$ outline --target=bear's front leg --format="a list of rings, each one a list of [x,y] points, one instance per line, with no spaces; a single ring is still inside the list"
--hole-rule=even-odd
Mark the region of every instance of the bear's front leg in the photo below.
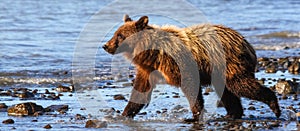
[[[191,119],[186,119],[183,121],[188,122],[199,122],[197,121],[201,120],[201,113],[203,113],[204,103],[203,97],[202,95],[202,91],[201,87],[191,87],[189,88],[183,87],[181,88],[183,92],[187,98],[189,102],[191,110],[193,114],[193,118]]]
[[[134,83],[133,89],[131,95],[130,100],[124,110],[122,114],[124,116],[132,118],[146,105],[148,105],[151,99],[151,96],[154,84],[152,87],[149,81],[149,74],[151,73],[146,72],[143,70],[138,70],[137,73]]]

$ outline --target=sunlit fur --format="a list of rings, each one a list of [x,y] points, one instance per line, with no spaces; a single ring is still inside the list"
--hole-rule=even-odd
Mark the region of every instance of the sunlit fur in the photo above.
[[[137,73],[134,85],[134,89],[141,92],[146,92],[152,90],[149,80],[150,73],[157,70],[163,75],[167,83],[179,87],[181,84],[182,75],[174,57],[170,56],[170,52],[177,54],[185,54],[185,50],[191,53],[194,61],[197,63],[200,77],[200,86],[204,86],[211,85],[212,68],[221,68],[225,64],[225,89],[221,100],[225,106],[227,113],[227,117],[234,118],[241,118],[243,114],[243,108],[240,101],[240,97],[245,97],[263,102],[269,105],[278,118],[281,114],[276,96],[272,91],[256,82],[254,74],[256,63],[256,55],[254,50],[250,44],[246,41],[244,37],[237,32],[221,25],[202,24],[184,28],[180,28],[170,25],[160,27],[152,25],[148,25],[148,17],[143,17],[136,21],[126,21],[115,33],[111,40],[107,42],[104,49],[112,54],[118,53],[122,53],[136,65]],[[146,104],[135,103],[130,101],[123,112],[124,116],[134,117]],[[190,106],[195,120],[198,120],[199,115],[203,108],[203,99],[201,89],[199,89],[198,101]],[[181,87],[186,97],[189,99],[191,92],[182,88],[199,88],[197,87]],[[117,38],[120,34],[126,38],[121,40]],[[150,97],[151,93],[148,93],[145,99]],[[187,50],[182,49],[184,46]],[[132,97],[137,95],[132,94]]]

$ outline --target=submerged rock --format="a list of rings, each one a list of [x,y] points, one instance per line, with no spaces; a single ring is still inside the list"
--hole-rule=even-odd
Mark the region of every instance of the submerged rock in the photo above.
[[[108,125],[106,121],[92,120],[88,120],[86,123],[85,128],[106,128]]]
[[[45,108],[46,113],[47,112],[52,112],[56,111],[59,112],[64,111],[68,111],[69,107],[68,105],[51,105]]]
[[[122,94],[118,94],[113,96],[114,100],[126,100],[126,99]]]
[[[14,120],[12,119],[8,119],[1,122],[4,124],[14,124]]]
[[[0,103],[0,112],[6,111],[8,107],[5,103]]]
[[[17,116],[23,116],[34,115],[35,112],[43,112],[44,110],[44,108],[43,107],[32,102],[26,102],[28,103],[23,103],[17,104],[7,109],[8,115]]]

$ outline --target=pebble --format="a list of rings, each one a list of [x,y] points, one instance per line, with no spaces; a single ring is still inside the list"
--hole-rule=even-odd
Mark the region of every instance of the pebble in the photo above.
[[[266,73],[276,73],[277,72],[277,68],[273,65],[266,67],[265,72]]]
[[[50,94],[50,91],[47,89],[45,89],[45,93],[43,94]]]
[[[271,122],[269,125],[272,127],[279,127],[280,125],[280,123],[278,122]]]
[[[59,85],[56,87],[56,91],[61,92],[71,92],[75,89],[74,88],[72,85],[68,87],[68,86]]]
[[[283,100],[286,100],[288,98],[287,95],[283,94],[282,97]]]
[[[51,129],[53,127],[49,124],[48,124],[43,127],[46,129]]]
[[[8,119],[1,122],[4,124],[14,124],[14,120],[12,119]]]
[[[173,98],[180,98],[180,96],[178,95],[174,95]]]
[[[4,108],[5,109],[9,107],[4,103],[0,103],[0,109]]]
[[[76,114],[75,116],[75,120],[85,120],[86,118],[86,117],[80,114]]]
[[[106,128],[108,125],[106,121],[92,120],[88,120],[86,123],[85,128]]]
[[[294,101],[298,101],[298,97],[297,94],[294,94],[292,98]]]
[[[126,100],[126,99],[122,94],[118,94],[113,96],[114,100]]]

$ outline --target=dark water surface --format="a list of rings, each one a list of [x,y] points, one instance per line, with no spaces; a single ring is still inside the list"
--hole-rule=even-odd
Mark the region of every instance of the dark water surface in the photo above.
[[[101,12],[102,9],[113,3],[108,0],[94,0],[90,1],[82,0],[69,1],[53,0],[49,1],[29,0],[18,0],[10,1],[0,1],[0,89],[7,89],[13,87],[23,87],[42,90],[55,88],[59,84],[72,85],[72,65],[74,52],[76,44],[81,32],[93,16],[99,12],[107,16],[105,19],[99,19],[97,24],[104,24],[111,21],[116,14],[122,14],[129,13],[122,10],[123,6],[119,8],[115,8],[108,12]],[[201,11],[208,22],[225,25],[239,31],[256,48],[258,57],[273,57],[300,56],[300,1],[294,0],[279,0],[275,1],[257,0],[256,1],[244,0],[236,1],[232,0],[202,1],[194,0],[189,0],[188,3]],[[77,113],[85,114],[80,109],[82,103],[78,102],[76,96],[69,97],[67,92],[63,98],[59,101],[33,101],[44,106],[48,106],[52,104],[70,104],[72,110],[63,118],[56,118],[39,117],[39,122],[34,124],[30,123],[32,118],[21,118],[10,117],[4,112],[0,112],[0,121],[8,118],[12,118],[17,120],[15,125],[0,125],[0,130],[8,130],[14,127],[21,130],[23,126],[29,127],[23,130],[33,129],[38,130],[44,129],[39,125],[44,125],[48,122],[52,123],[55,129],[63,128],[65,130],[84,130],[84,121],[77,121],[69,120]],[[182,118],[190,116],[185,114],[186,110],[181,110],[178,120],[175,112],[169,116],[148,114],[144,117],[138,117],[136,121],[130,124],[127,123],[111,122],[108,129],[127,129],[125,130],[157,128],[159,130],[173,130],[179,128],[185,130],[192,128],[189,124],[178,123]],[[116,74],[111,74],[111,62],[112,57],[99,48],[95,57],[95,67],[92,67],[96,76],[94,79],[96,88],[107,82],[113,82],[116,78]],[[166,5],[162,4],[158,1],[153,1],[152,6],[140,2],[130,1],[133,6],[151,10],[162,9],[162,11],[176,14],[183,19],[189,19],[196,22],[199,17],[195,16],[183,15],[188,13],[181,9],[182,5],[175,1],[173,5]],[[106,94],[100,97],[108,101],[106,105],[121,110],[127,102],[114,102],[109,95],[126,92],[127,95],[130,91],[130,88],[120,89],[105,89],[99,90],[100,94]],[[165,96],[158,93],[153,106],[149,106],[147,111],[161,109],[158,105],[164,105],[167,109],[179,104],[184,105],[185,109],[189,109],[184,97],[181,97],[180,102],[171,102],[174,100],[164,100],[161,103],[157,98],[164,99]],[[168,24],[177,24],[177,26],[183,26],[165,17],[151,15],[150,22],[161,25]],[[5,103],[10,106],[24,101],[17,98],[12,98],[0,97],[0,103]],[[100,45],[104,44],[100,38],[100,36],[106,36],[104,42],[111,36],[116,27],[111,27],[113,32],[108,32],[100,30],[95,30],[99,35],[99,41],[95,41]],[[161,92],[180,92],[180,90],[166,87]],[[299,75],[285,75],[291,78],[299,78]],[[287,125],[288,129],[296,129],[295,125]],[[74,72],[84,72],[84,70],[73,68]],[[257,77],[265,77],[263,73],[258,73]],[[124,74],[134,74],[127,69]],[[279,74],[267,77],[279,78]],[[272,116],[273,114],[267,112],[266,116]],[[177,10],[168,10],[171,6]],[[218,109],[223,114],[224,110]],[[124,68],[129,68],[126,64]],[[249,104],[245,101],[244,105]],[[122,18],[119,18],[121,23]],[[171,118],[176,120],[169,120]]]

